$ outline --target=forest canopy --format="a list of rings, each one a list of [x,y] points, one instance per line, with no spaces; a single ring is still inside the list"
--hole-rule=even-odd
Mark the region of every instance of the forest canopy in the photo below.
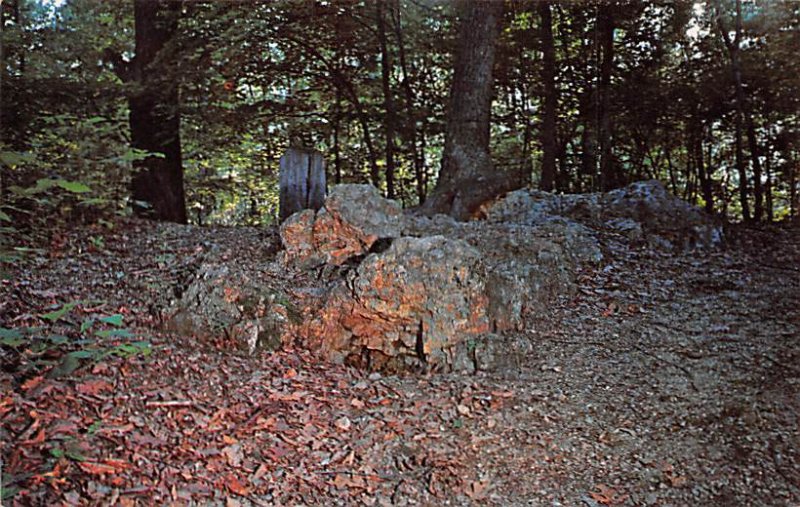
[[[216,2],[61,0],[11,0],[2,3],[0,194],[0,225],[15,226],[48,217],[62,220],[93,219],[111,213],[155,213],[157,218],[201,224],[267,224],[277,219],[278,160],[289,145],[318,149],[327,159],[328,182],[371,183],[407,207],[423,204],[437,185],[450,117],[471,115],[464,105],[451,100],[455,54],[467,43],[458,28],[466,24],[464,2],[427,0]],[[796,213],[800,147],[800,60],[800,3],[789,0],[718,0],[689,2],[519,1],[494,2],[499,18],[493,45],[488,168],[515,183],[565,193],[609,190],[637,180],[660,179],[679,197],[732,220],[776,221]],[[160,202],[164,188],[181,188]]]

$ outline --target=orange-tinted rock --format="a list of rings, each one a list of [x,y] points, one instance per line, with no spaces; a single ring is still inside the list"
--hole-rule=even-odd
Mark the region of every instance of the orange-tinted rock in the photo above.
[[[439,236],[421,238],[399,238],[382,254],[368,256],[355,271],[335,288],[318,316],[305,327],[304,331],[313,344],[334,360],[343,360],[349,356],[351,360],[368,362],[367,366],[403,368],[416,365],[445,366],[452,362],[448,355],[452,347],[466,338],[489,332],[491,327],[485,269],[479,252],[464,242]]]
[[[301,265],[325,264],[340,265],[354,257],[367,253],[372,245],[380,238],[391,238],[399,236],[403,222],[402,210],[398,203],[382,198],[376,188],[370,185],[338,185],[332,189],[322,209],[315,213],[308,209],[293,215],[281,226],[280,234],[285,250],[283,257],[284,261]]]

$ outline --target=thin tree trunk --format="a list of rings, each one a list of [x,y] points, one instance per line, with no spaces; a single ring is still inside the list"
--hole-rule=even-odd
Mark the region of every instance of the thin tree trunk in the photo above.
[[[557,105],[558,100],[555,79],[555,51],[553,39],[551,7],[549,1],[542,1],[538,4],[541,27],[541,44],[543,53],[542,74],[542,80],[544,84],[544,105],[541,134],[541,143],[543,152],[540,188],[546,191],[553,191],[556,175],[556,157],[557,141],[556,137]]]
[[[333,126],[333,144],[334,166],[334,180],[335,184],[340,184],[342,179],[341,157],[340,150],[340,134],[341,112],[341,103],[340,92],[337,86],[335,90],[335,96]]]
[[[183,172],[181,155],[178,83],[174,76],[168,76],[164,73],[171,68],[169,55],[165,55],[164,51],[177,30],[177,21],[180,14],[181,2],[170,0],[135,0],[134,6],[136,54],[133,64],[133,74],[139,89],[129,98],[132,147],[161,155],[148,157],[133,164],[136,170],[132,179],[132,195],[134,212],[138,215],[179,223],[187,223],[187,218],[183,182]]]
[[[597,181],[597,167],[596,132],[595,128],[596,122],[596,91],[590,82],[587,86],[590,87],[583,94],[583,99],[581,102],[581,115],[583,122],[583,128],[581,134],[581,171],[584,178],[589,178],[591,190],[598,190]]]
[[[732,41],[724,24],[720,0],[715,1],[717,25],[729,54],[731,62],[731,70],[734,78],[736,97],[735,126],[735,160],[739,181],[739,194],[744,221],[751,221],[750,209],[748,200],[749,194],[747,175],[744,163],[743,146],[743,120],[745,96],[743,91],[740,58],[740,43],[742,32],[741,0],[736,0],[735,36]]]
[[[753,190],[755,203],[754,208],[754,221],[761,221],[763,218],[763,202],[764,198],[761,178],[762,173],[757,138],[752,112],[748,108],[745,110],[749,148],[752,162],[754,182]]]
[[[767,219],[770,223],[774,221],[773,185],[772,169],[771,160],[772,159],[770,145],[768,138],[767,145],[767,149],[765,159],[765,166],[766,184],[765,188],[766,206],[766,211]]]
[[[702,133],[702,127],[694,130],[693,137],[693,148],[694,158],[700,182],[704,203],[705,211],[710,214],[714,214],[713,183],[711,176],[707,171],[705,166],[704,159]]]
[[[614,35],[615,29],[613,5],[604,3],[599,8],[597,21],[602,51],[599,88],[600,100],[599,136],[601,190],[609,190],[615,188],[622,183],[619,179],[613,159],[613,137],[612,112],[610,107],[611,85],[611,79],[613,70],[614,48]]]
[[[385,17],[385,9],[387,0],[376,0],[376,16],[377,32],[381,58],[381,68],[384,109],[384,123],[386,171],[387,197],[392,200],[395,196],[395,145],[394,134],[395,130],[394,123],[396,119],[393,96],[391,86],[391,74],[392,66],[386,34]]]
[[[426,198],[426,186],[424,170],[424,162],[418,144],[416,118],[414,112],[414,94],[412,88],[407,64],[401,16],[400,0],[395,0],[393,15],[394,32],[397,40],[399,61],[402,78],[402,88],[404,93],[406,114],[406,127],[413,160],[414,173],[419,204],[423,203]]]

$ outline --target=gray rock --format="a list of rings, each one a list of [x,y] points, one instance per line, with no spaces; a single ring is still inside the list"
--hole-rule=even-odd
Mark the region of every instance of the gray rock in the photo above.
[[[165,324],[166,330],[203,339],[227,338],[251,353],[259,348],[273,350],[281,348],[285,329],[297,316],[287,296],[281,292],[263,284],[251,275],[240,273],[225,265],[209,263],[200,267],[195,278],[185,291]]]

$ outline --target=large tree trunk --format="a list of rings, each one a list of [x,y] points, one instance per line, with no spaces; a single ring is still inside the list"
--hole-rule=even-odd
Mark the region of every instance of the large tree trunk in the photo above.
[[[601,189],[605,191],[613,189],[623,184],[618,175],[613,159],[613,134],[612,113],[610,105],[611,87],[611,79],[613,70],[614,48],[614,35],[615,29],[613,8],[612,4],[603,4],[599,7],[597,23],[602,53],[599,88],[600,98],[599,127],[600,165]]]
[[[133,75],[138,88],[129,99],[132,146],[156,154],[134,164],[135,172],[132,181],[133,210],[137,215],[151,217],[159,220],[187,223],[179,131],[180,127],[178,83],[174,76],[169,75],[171,68],[168,44],[176,32],[181,2],[166,0],[134,0],[134,6],[136,55],[133,64]]]
[[[743,219],[748,222],[751,218],[748,198],[749,190],[746,170],[744,165],[743,144],[743,121],[745,96],[743,92],[740,57],[740,43],[742,31],[741,0],[736,0],[735,37],[732,41],[722,18],[722,11],[719,0],[715,4],[717,25],[729,54],[731,62],[731,70],[734,78],[736,97],[735,124],[735,159],[739,182],[739,193],[742,210]]]
[[[390,78],[392,67],[388,46],[385,24],[385,0],[376,0],[376,13],[377,31],[381,57],[382,86],[384,107],[384,126],[385,144],[387,197],[392,200],[395,196],[395,142],[394,137],[395,129],[394,124],[396,116]]]
[[[445,144],[439,176],[435,189],[421,209],[426,214],[445,213],[461,220],[469,219],[480,205],[496,196],[512,189],[515,185],[515,177],[494,171],[489,151],[491,104],[493,89],[492,75],[496,41],[499,33],[503,11],[503,1],[460,0],[459,4],[461,17],[445,137]]]
[[[557,141],[556,136],[557,104],[558,97],[555,81],[555,51],[553,39],[551,7],[549,1],[542,1],[538,4],[541,26],[541,43],[543,55],[542,78],[544,85],[544,107],[541,134],[541,143],[543,152],[540,185],[541,190],[553,191],[556,174],[556,159]]]

